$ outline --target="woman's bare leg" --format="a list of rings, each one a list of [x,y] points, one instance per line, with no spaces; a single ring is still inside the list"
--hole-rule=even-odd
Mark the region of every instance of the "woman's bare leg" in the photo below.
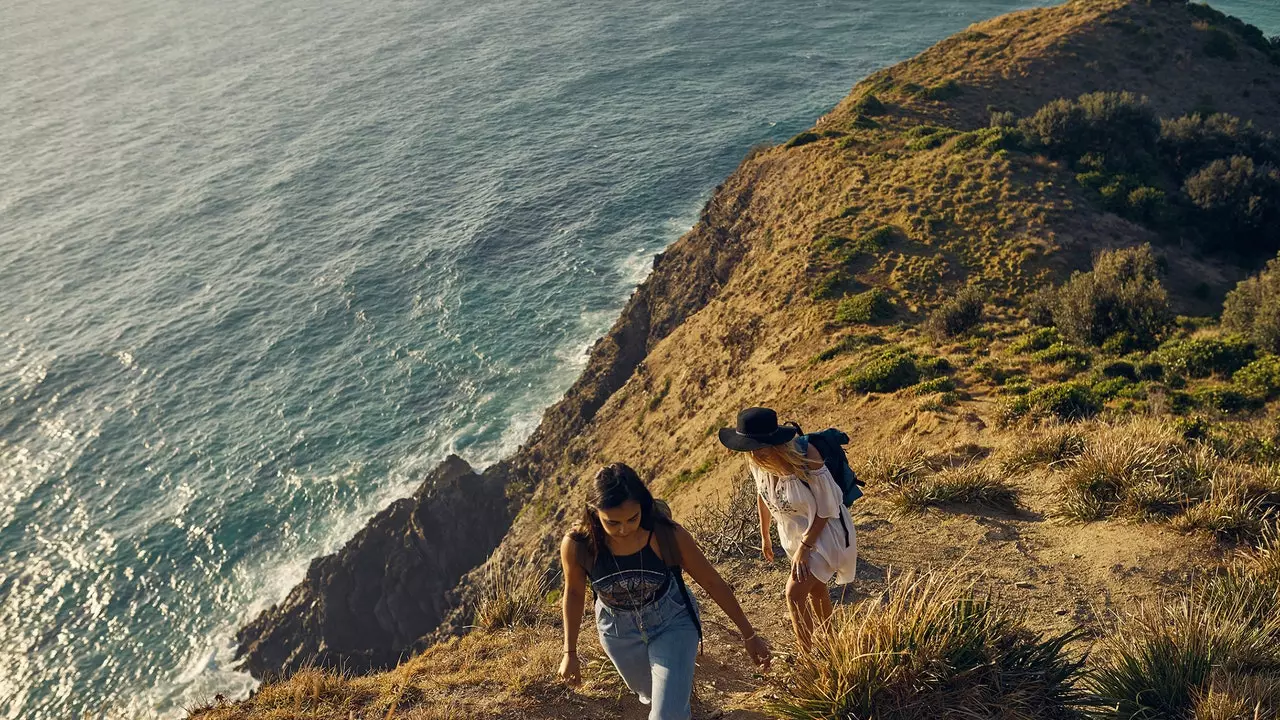
[[[825,583],[815,581],[810,594],[810,598],[813,608],[816,621],[818,625],[825,624],[830,618],[833,612],[833,608],[828,587]]]
[[[826,583],[820,583],[811,577],[804,581],[797,582],[789,577],[786,588],[786,596],[790,615],[798,642],[802,651],[809,651],[811,644],[811,638],[814,622],[814,614],[811,604],[811,598],[815,585],[824,588]]]

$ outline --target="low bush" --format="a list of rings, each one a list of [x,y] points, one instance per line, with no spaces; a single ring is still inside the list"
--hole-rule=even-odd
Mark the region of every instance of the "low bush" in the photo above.
[[[887,591],[850,608],[839,607],[825,628],[815,633],[812,651],[796,655],[777,697],[766,708],[776,716],[795,719],[857,718],[998,717],[1007,720],[1061,720],[1077,717],[1075,707],[1089,701],[1076,687],[1082,664],[1065,649],[1079,635],[1075,632],[1045,638],[950,574],[929,574],[922,576],[905,575],[891,579]]]
[[[1158,280],[1158,263],[1149,245],[1101,253],[1094,262],[1093,271],[1086,273],[1077,272],[1058,290],[1053,315],[1059,331],[1066,337],[1082,345],[1101,345],[1109,338],[1120,333],[1128,333],[1139,347],[1154,345],[1172,323],[1173,316],[1165,289]]]
[[[814,132],[803,132],[793,137],[785,144],[785,148],[793,148],[805,145],[821,139],[820,135]]]
[[[1264,270],[1257,275],[1243,280],[1225,297],[1222,322],[1226,328],[1244,334],[1265,351],[1280,354],[1280,257],[1268,262]]]
[[[1080,383],[1070,382],[1049,385],[1033,389],[1027,394],[1026,399],[1031,409],[1043,414],[1054,416],[1062,420],[1079,420],[1094,416],[1102,409],[1102,404],[1089,387]]]
[[[1138,381],[1138,373],[1132,362],[1121,360],[1113,360],[1104,364],[1100,369],[1103,376],[1110,378],[1123,378],[1133,381]]]
[[[980,322],[986,300],[986,294],[976,286],[969,285],[962,288],[929,315],[925,323],[926,331],[938,338],[949,338],[965,333]]]
[[[1196,389],[1192,394],[1192,398],[1197,406],[1203,409],[1226,413],[1234,413],[1257,408],[1261,403],[1258,398],[1233,387],[1214,386]]]
[[[932,149],[940,146],[947,140],[960,134],[957,129],[924,125],[912,129],[906,133],[907,140],[906,149],[913,151],[920,151]]]
[[[851,369],[840,381],[839,387],[842,391],[887,393],[914,385],[922,380],[947,371],[940,370],[934,358],[921,359],[916,354],[896,346],[885,351],[855,369]]]
[[[1266,355],[1252,362],[1234,373],[1232,379],[1235,384],[1257,397],[1270,400],[1280,394],[1280,357],[1273,355]]]
[[[837,322],[844,324],[857,323],[869,323],[886,318],[892,314],[892,307],[889,302],[887,293],[878,287],[861,293],[845,297],[837,307],[835,318]]]
[[[954,391],[956,387],[954,380],[948,377],[937,377],[932,379],[923,381],[919,383],[912,388],[913,393],[918,396],[936,393],[941,393]]]
[[[1260,250],[1275,251],[1280,245],[1280,170],[1274,165],[1257,163],[1249,156],[1234,156],[1229,159],[1215,160],[1185,179],[1183,189],[1192,204],[1202,212],[1201,226],[1224,247],[1254,255]]]
[[[1203,51],[1210,57],[1231,60],[1237,59],[1239,54],[1235,44],[1230,34],[1220,28],[1211,28],[1206,31],[1206,36],[1203,46]]]
[[[1083,370],[1089,366],[1091,359],[1090,354],[1077,347],[1061,342],[1057,342],[1045,349],[1034,353],[1031,358],[1038,363],[1059,365],[1068,370],[1075,371]]]
[[[835,298],[838,294],[842,285],[849,282],[850,278],[844,271],[833,271],[823,275],[817,279],[811,292],[811,297],[815,300],[826,300]]]
[[[1036,330],[1022,337],[1010,344],[1010,351],[1017,353],[1028,353],[1045,350],[1056,343],[1060,343],[1060,336],[1057,330],[1051,327],[1044,327]]]
[[[1226,378],[1252,361],[1256,354],[1253,344],[1240,336],[1229,336],[1222,338],[1193,338],[1172,340],[1162,345],[1154,355],[1166,371],[1193,378],[1202,378],[1214,375]]]
[[[853,110],[859,114],[873,117],[882,115],[886,113],[887,109],[884,103],[878,99],[876,95],[869,93],[860,98],[853,106]]]
[[[1050,102],[1031,116],[1019,122],[1019,128],[1032,146],[1054,156],[1074,159],[1091,152],[1114,158],[1126,157],[1134,153],[1145,153],[1154,147],[1159,136],[1160,125],[1146,100],[1127,92],[1098,92],[1080,96],[1075,100],[1060,99]]]

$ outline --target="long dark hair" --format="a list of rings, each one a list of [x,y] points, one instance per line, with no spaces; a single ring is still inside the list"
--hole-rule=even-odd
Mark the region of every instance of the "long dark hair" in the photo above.
[[[577,542],[582,552],[580,559],[585,567],[591,568],[600,552],[609,553],[605,532],[596,511],[617,508],[628,501],[638,502],[641,511],[639,527],[652,532],[660,526],[673,527],[670,511],[665,502],[656,500],[634,469],[623,463],[614,463],[601,468],[596,474],[578,525],[570,532],[570,537]]]

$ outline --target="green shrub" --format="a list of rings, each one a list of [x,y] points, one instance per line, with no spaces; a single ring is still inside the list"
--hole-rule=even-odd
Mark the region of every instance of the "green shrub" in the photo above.
[[[1233,382],[1237,385],[1256,396],[1267,399],[1275,398],[1280,392],[1280,357],[1273,355],[1266,355],[1256,360],[1237,371],[1232,377]]]
[[[1215,160],[1185,180],[1183,189],[1192,204],[1202,212],[1199,225],[1223,247],[1250,254],[1262,251],[1273,252],[1280,247],[1280,169],[1273,165],[1256,163],[1252,157],[1236,155],[1228,159]]]
[[[833,271],[823,275],[817,280],[810,296],[815,300],[823,300],[832,299],[838,295],[840,286],[849,281],[849,276],[843,271]]]
[[[1057,330],[1051,327],[1044,327],[1036,330],[1011,343],[1010,348],[1012,352],[1023,354],[1043,350],[1060,341],[1060,336]]]
[[[885,352],[847,375],[841,384],[842,389],[858,392],[892,392],[915,384],[920,381],[921,375],[914,354],[898,349]]]
[[[1162,120],[1159,145],[1161,155],[1180,176],[1184,176],[1216,160],[1227,159],[1233,156],[1248,156],[1260,161],[1274,164],[1280,160],[1280,147],[1269,133],[1260,132],[1250,123],[1243,122],[1237,117],[1221,113],[1206,115],[1195,114],[1173,119]]]
[[[1087,418],[1097,414],[1101,410],[1102,404],[1089,387],[1080,383],[1071,382],[1044,386],[1031,391],[1026,397],[1031,409],[1065,420],[1078,420]]]
[[[853,110],[857,113],[868,116],[879,116],[885,114],[887,109],[883,102],[878,99],[876,95],[869,93],[860,98],[853,106]]]
[[[835,317],[836,321],[843,324],[856,323],[869,323],[886,317],[891,314],[892,308],[888,300],[888,295],[883,289],[875,288],[855,295],[847,296],[841,300],[837,308]]]
[[[1062,342],[1058,342],[1045,349],[1033,354],[1032,359],[1038,363],[1047,364],[1059,364],[1070,370],[1082,370],[1088,367],[1092,356],[1079,348]]]
[[[846,372],[838,384],[842,391],[887,393],[914,385],[923,380],[941,375],[952,370],[946,359],[932,356],[920,357],[902,347],[891,347],[861,365]]]
[[[1138,375],[1133,363],[1123,360],[1112,360],[1103,365],[1100,369],[1103,376],[1110,378],[1123,378],[1133,381],[1138,381]]]
[[[1204,409],[1227,413],[1233,413],[1256,408],[1259,403],[1257,399],[1246,394],[1235,388],[1218,386],[1197,389],[1191,396],[1196,405]]]
[[[814,132],[803,132],[793,137],[785,144],[785,148],[793,148],[805,145],[819,140],[821,136]]]
[[[1153,345],[1170,325],[1173,317],[1165,290],[1158,280],[1158,263],[1149,245],[1100,253],[1089,273],[1076,272],[1058,291],[1053,315],[1058,328],[1064,336],[1082,345],[1100,345],[1114,334],[1128,332],[1137,344],[1144,346]]]
[[[1153,360],[1143,360],[1138,363],[1136,368],[1138,379],[1149,381],[1158,381],[1164,378],[1164,367],[1160,362]]]
[[[1204,53],[1210,57],[1231,60],[1238,59],[1238,52],[1234,42],[1228,33],[1218,28],[1209,28],[1203,47]]]
[[[1256,348],[1247,340],[1236,335],[1223,338],[1195,338],[1172,340],[1162,345],[1155,355],[1167,371],[1190,378],[1203,378],[1215,374],[1222,377],[1228,377],[1254,359]]]
[[[923,381],[915,385],[912,389],[914,394],[919,396],[943,392],[949,392],[956,389],[956,385],[953,379],[949,377],[937,377]]]
[[[908,140],[906,148],[912,151],[919,151],[931,149],[938,147],[951,138],[961,133],[953,128],[942,128],[930,126],[918,126],[907,133]]]
[[[1089,152],[1096,152],[1110,157],[1123,158],[1138,152],[1147,152],[1154,147],[1159,135],[1159,124],[1145,99],[1126,92],[1098,92],[1084,95],[1075,100],[1059,99],[1045,105],[1033,115],[1020,121],[1019,128],[1033,147],[1040,148],[1050,155],[1073,160]]]
[[[963,88],[953,79],[944,82],[927,88],[920,94],[927,99],[937,101],[943,101],[954,98],[963,93]]]
[[[1257,275],[1243,280],[1225,298],[1223,312],[1223,325],[1229,329],[1246,335],[1262,349],[1272,353],[1280,353],[1280,258],[1270,260],[1263,271]]]
[[[944,338],[954,337],[968,331],[980,322],[985,302],[985,293],[976,286],[969,285],[962,288],[952,297],[931,313],[925,323],[925,329],[935,337]]]
[[[1103,401],[1108,400],[1119,395],[1121,391],[1128,387],[1132,384],[1130,380],[1122,377],[1106,378],[1093,383],[1091,388],[1095,396]]]

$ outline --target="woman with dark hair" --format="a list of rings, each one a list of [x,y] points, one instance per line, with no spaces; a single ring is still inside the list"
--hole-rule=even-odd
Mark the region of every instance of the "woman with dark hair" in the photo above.
[[[756,634],[729,587],[706,558],[691,535],[672,520],[664,502],[656,501],[633,469],[618,462],[601,469],[596,476],[580,524],[563,539],[561,550],[564,585],[562,604],[565,647],[559,673],[570,685],[580,682],[580,664],[576,650],[588,581],[594,591],[596,623],[602,646],[628,686],[644,704],[651,704],[649,720],[687,720],[691,715],[690,702],[696,656],[702,633],[697,604],[687,590],[681,572],[688,572],[739,628],[747,653],[755,663],[767,669],[771,658],[768,644]]]

